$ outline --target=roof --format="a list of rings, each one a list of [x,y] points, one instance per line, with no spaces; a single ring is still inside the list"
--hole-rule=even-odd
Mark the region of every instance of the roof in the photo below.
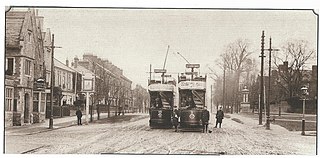
[[[28,11],[8,11],[10,12],[6,13],[6,46],[9,46],[18,47],[20,43],[19,43],[20,41],[23,24],[25,20],[25,18],[28,13]]]
[[[95,74],[93,72],[80,65],[77,65],[77,68],[73,68],[75,67],[73,66],[70,67],[75,70],[77,72],[81,74],[88,73]]]
[[[62,69],[65,70],[72,72],[75,72],[75,70],[63,64],[63,63],[56,59],[54,59],[54,66]]]
[[[133,82],[125,76],[123,75],[120,76],[120,77],[129,82]]]

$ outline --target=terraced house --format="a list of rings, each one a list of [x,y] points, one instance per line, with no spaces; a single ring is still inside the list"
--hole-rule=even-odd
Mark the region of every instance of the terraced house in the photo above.
[[[43,18],[37,15],[37,10],[29,10],[25,11],[16,11],[12,10],[6,13],[6,18],[5,57],[6,61],[5,74],[5,126],[20,125],[43,121],[45,114],[45,102],[46,98],[44,94],[44,90],[41,84],[45,79],[44,51],[43,40],[44,32],[42,32]]]

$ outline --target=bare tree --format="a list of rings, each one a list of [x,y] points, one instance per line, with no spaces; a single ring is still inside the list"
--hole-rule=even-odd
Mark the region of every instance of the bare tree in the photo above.
[[[279,77],[282,82],[279,82],[279,86],[284,89],[286,98],[294,97],[300,93],[300,89],[302,85],[302,73],[304,66],[308,63],[306,62],[312,59],[315,59],[316,55],[314,49],[310,49],[308,42],[303,40],[293,40],[288,42],[282,46],[282,51],[278,53],[275,53],[274,58],[274,63],[280,72],[279,73]]]
[[[249,72],[251,71],[249,70],[255,66],[250,66],[252,65],[254,60],[248,58],[253,53],[249,51],[249,44],[248,40],[239,39],[237,40],[227,45],[227,46],[224,53],[220,55],[221,59],[219,63],[220,66],[225,68],[228,72],[232,73],[231,76],[233,76],[233,81],[232,85],[233,89],[231,94],[232,94],[233,101],[232,106],[236,105],[235,109],[237,113],[239,110],[238,92],[239,88],[241,73],[245,71]]]

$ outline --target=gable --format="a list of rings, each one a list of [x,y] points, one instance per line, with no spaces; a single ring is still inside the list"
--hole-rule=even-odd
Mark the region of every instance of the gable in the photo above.
[[[24,11],[8,11],[10,12],[6,13],[6,47],[19,47],[20,43],[20,39],[23,39],[23,27],[26,20],[26,15],[27,17],[28,12]]]

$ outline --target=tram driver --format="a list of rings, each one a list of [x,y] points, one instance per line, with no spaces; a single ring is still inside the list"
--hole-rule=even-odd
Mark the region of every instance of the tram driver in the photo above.
[[[158,96],[155,100],[155,107],[158,108],[162,108],[162,102],[160,98]]]
[[[188,96],[186,103],[186,105],[188,108],[186,109],[191,109],[196,107],[195,103],[192,98],[192,96]]]

